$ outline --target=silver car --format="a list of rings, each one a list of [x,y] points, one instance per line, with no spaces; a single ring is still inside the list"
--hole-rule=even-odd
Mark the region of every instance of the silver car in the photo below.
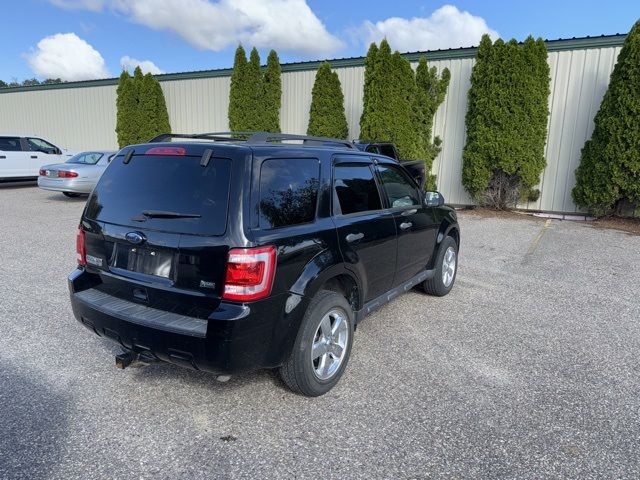
[[[117,152],[113,151],[87,151],[75,155],[64,163],[53,164],[42,166],[39,171],[38,186],[44,190],[58,191],[69,197],[76,197],[82,194],[87,194],[91,192],[101,175]]]

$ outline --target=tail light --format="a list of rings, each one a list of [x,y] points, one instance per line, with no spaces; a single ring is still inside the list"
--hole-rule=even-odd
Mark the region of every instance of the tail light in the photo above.
[[[244,302],[266,298],[271,292],[275,272],[276,256],[276,246],[265,246],[267,247],[230,249],[228,257],[223,298],[225,299]]]
[[[58,177],[61,178],[73,178],[78,177],[78,173],[71,171],[58,170]]]
[[[46,176],[46,170],[44,169],[40,169],[39,171],[39,175],[42,176]]]
[[[86,265],[86,253],[85,238],[85,234],[84,230],[80,227],[78,227],[76,240],[76,244],[77,260],[79,265]]]

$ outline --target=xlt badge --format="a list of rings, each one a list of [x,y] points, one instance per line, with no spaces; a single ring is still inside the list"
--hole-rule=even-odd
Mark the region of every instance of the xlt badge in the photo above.
[[[213,282],[201,280],[199,286],[202,288],[215,289],[216,284]]]

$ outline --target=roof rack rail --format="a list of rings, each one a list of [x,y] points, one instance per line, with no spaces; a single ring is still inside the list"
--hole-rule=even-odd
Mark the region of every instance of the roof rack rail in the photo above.
[[[326,137],[320,137],[304,135],[262,132],[213,132],[209,133],[191,134],[170,133],[166,133],[158,135],[150,140],[149,143],[154,143],[168,141],[173,138],[198,139],[216,141],[245,141],[249,144],[256,144],[287,140],[301,140],[305,143],[310,143],[318,145],[324,145],[328,144],[337,145],[357,150],[354,144],[348,140]]]
[[[260,132],[256,132],[249,138],[247,142],[252,144],[263,143],[267,143],[272,141],[285,140],[301,140],[306,143],[310,143],[324,145],[328,143],[340,145],[348,148],[358,150],[351,141],[328,137],[321,137],[305,135],[291,134],[278,133]]]
[[[253,135],[256,132],[213,132],[209,133],[190,134],[170,133],[165,133],[158,135],[147,142],[150,143],[164,142],[173,138],[196,139],[200,139],[218,141],[232,141],[245,140]]]

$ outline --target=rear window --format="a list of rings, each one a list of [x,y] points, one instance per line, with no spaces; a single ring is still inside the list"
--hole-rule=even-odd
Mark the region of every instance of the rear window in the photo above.
[[[311,222],[315,219],[319,179],[319,161],[315,159],[293,159],[269,159],[262,163],[260,175],[260,202],[259,206],[260,218],[260,228],[269,229]]]
[[[84,153],[78,154],[69,159],[66,163],[77,164],[83,164],[94,165],[103,157],[103,153],[97,152],[88,152]]]
[[[117,156],[102,176],[88,202],[85,214],[87,218],[108,223],[180,233],[203,235],[222,235],[226,231],[226,226],[231,166],[231,159],[213,157],[206,167],[200,165],[201,157],[141,155],[132,157],[128,164],[123,164],[121,156]],[[170,212],[188,215],[200,215],[196,218],[147,218],[142,213],[151,211]],[[137,221],[133,219],[144,219],[144,221]]]

